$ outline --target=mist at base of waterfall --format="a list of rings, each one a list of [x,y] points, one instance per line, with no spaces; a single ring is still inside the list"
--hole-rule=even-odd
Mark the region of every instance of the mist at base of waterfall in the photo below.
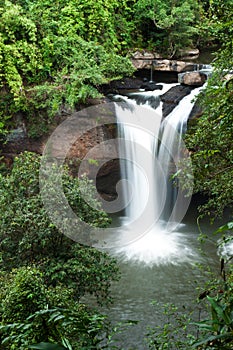
[[[127,239],[129,232],[127,229],[127,225],[121,227],[118,233],[118,247],[112,250],[112,254],[120,260],[135,263],[144,264],[148,266],[173,264],[171,265],[179,265],[185,263],[194,264],[202,260],[196,247],[192,247],[192,237],[185,233],[180,232],[185,225],[183,224],[179,224],[175,231],[168,231],[159,223],[153,227],[146,233],[129,243]]]

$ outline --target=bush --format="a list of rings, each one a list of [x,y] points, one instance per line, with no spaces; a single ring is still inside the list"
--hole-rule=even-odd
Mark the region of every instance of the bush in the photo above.
[[[8,276],[9,280],[4,282],[2,286],[6,292],[2,295],[1,322],[0,330],[2,349],[13,350],[24,350],[33,348],[44,349],[54,349],[56,344],[58,349],[96,349],[97,344],[102,341],[104,334],[108,331],[108,326],[104,316],[93,310],[89,309],[84,305],[72,301],[68,292],[64,289],[48,290],[44,283],[43,275],[38,269],[31,267],[24,267],[15,270]],[[60,299],[61,307],[53,304]],[[31,345],[39,343],[37,347]]]
[[[42,202],[39,190],[39,175],[40,157],[35,154],[26,152],[15,159],[11,172],[6,176],[0,175],[0,206],[1,210],[0,221],[0,230],[1,268],[7,271],[22,266],[28,266],[35,264],[44,274],[46,284],[54,286],[61,284],[73,289],[73,296],[77,299],[87,293],[94,294],[99,302],[108,300],[111,281],[118,278],[118,268],[115,260],[108,255],[93,248],[82,246],[62,234],[49,219]],[[93,190],[92,185],[85,179],[81,180],[70,177],[67,168],[64,172],[64,186],[67,197],[77,215],[91,225],[105,227],[110,221],[105,212],[101,209],[99,204],[92,196]],[[85,187],[92,204],[91,208],[84,200],[80,192],[80,183]]]

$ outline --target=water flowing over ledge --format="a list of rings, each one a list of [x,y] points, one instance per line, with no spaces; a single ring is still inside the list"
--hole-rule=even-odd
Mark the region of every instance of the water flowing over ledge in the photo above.
[[[125,143],[120,142],[120,159],[125,207],[125,216],[121,218],[121,226],[118,230],[118,248],[113,251],[114,254],[128,261],[144,263],[148,265],[157,265],[170,263],[177,264],[185,262],[193,263],[199,260],[198,253],[191,248],[188,236],[179,231],[182,227],[181,223],[190,203],[190,198],[179,188],[177,179],[172,179],[173,174],[182,170],[182,160],[188,160],[191,174],[191,162],[182,137],[186,130],[188,117],[193,107],[193,101],[203,87],[192,90],[190,94],[183,98],[176,108],[163,120],[162,115],[162,103],[159,97],[176,84],[161,84],[163,89],[150,92],[131,93],[126,96],[116,96],[125,102],[125,108],[116,104],[116,113],[118,121],[119,136]],[[137,108],[143,104],[143,108]]]

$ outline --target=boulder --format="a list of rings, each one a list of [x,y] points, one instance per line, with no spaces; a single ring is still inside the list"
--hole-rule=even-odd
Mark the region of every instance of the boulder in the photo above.
[[[201,72],[196,71],[192,72],[187,72],[183,74],[178,74],[178,82],[185,85],[192,86],[201,86],[204,84],[207,79],[207,75]]]
[[[131,60],[133,65],[137,70],[146,69],[150,69],[153,63],[153,59],[133,59]]]
[[[153,60],[154,60],[161,57],[158,53],[146,50],[138,50],[134,52],[131,52],[130,54],[132,63],[137,70],[140,69],[150,69],[153,64]]]

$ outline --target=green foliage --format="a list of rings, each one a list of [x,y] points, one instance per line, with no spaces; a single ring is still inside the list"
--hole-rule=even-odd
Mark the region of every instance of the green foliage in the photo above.
[[[16,110],[24,110],[25,94],[24,81],[25,77],[36,73],[38,59],[39,53],[36,41],[36,36],[37,30],[35,24],[23,12],[20,6],[14,5],[8,1],[4,1],[4,4],[0,6],[0,116],[1,120],[0,127],[0,136],[5,134],[9,119]]]
[[[233,169],[232,134],[233,136],[232,127],[233,105],[231,81],[228,82],[224,77],[227,73],[226,69],[230,67],[233,62],[232,52],[227,49],[223,50],[215,64],[216,70],[204,93],[200,98],[204,112],[203,114],[189,130],[186,139],[186,143],[191,152],[194,176],[195,188],[195,192],[202,192],[208,196],[208,201],[201,209],[202,213],[207,214],[212,217],[221,216],[223,212],[224,208],[232,206],[233,192],[232,183]],[[228,52],[227,61],[225,61],[226,51]]]
[[[5,298],[2,304],[2,322],[22,322],[29,316],[33,313],[40,309],[43,309],[46,305],[46,298],[45,291],[43,285],[43,281],[42,274],[37,270],[33,268],[29,267],[28,268],[24,268],[14,271],[10,277],[10,282],[7,287],[7,290],[5,290]]]
[[[175,1],[149,0],[151,1],[143,0],[139,0],[136,4],[136,14],[143,25],[147,22],[150,40],[153,42],[155,49],[172,57],[176,54],[178,49],[192,45],[192,40],[197,33],[196,24],[198,13],[198,3],[196,0],[188,1]],[[153,22],[154,28],[151,25]]]
[[[42,349],[46,346],[51,348],[60,347],[64,349],[96,349],[97,344],[102,341],[104,332],[106,333],[108,326],[105,320],[105,316],[99,314],[93,310],[88,309],[85,305],[70,301],[65,289],[61,289],[59,293],[57,289],[51,294],[44,283],[44,277],[38,269],[28,267],[24,267],[12,272],[8,277],[8,281],[4,281],[6,286],[3,286],[5,291],[1,297],[2,300],[0,333],[3,347],[8,350],[24,350],[32,348]],[[63,303],[63,307],[54,307],[55,298],[51,297],[53,293],[59,296]],[[39,342],[38,347],[31,345]],[[69,306],[65,307],[66,302]]]
[[[20,105],[20,103],[24,95],[22,78],[29,73],[35,73],[37,64],[37,59],[38,51],[36,43],[36,34],[37,30],[35,25],[32,20],[27,17],[23,12],[20,6],[14,5],[9,1],[4,2],[5,7],[0,7],[0,16],[1,20],[0,25],[0,53],[1,57],[0,64],[0,88],[7,84],[9,91],[14,97],[15,103]]]
[[[11,172],[6,176],[0,175],[0,207],[2,208],[0,217],[1,257],[1,269],[8,270],[21,266],[36,264],[44,274],[47,285],[55,286],[61,284],[73,289],[73,296],[77,299],[87,293],[94,294],[99,302],[106,300],[109,296],[109,290],[112,280],[118,278],[118,269],[115,261],[106,254],[89,247],[81,246],[62,234],[49,219],[42,203],[39,190],[39,177],[40,157],[32,153],[25,153],[16,158]],[[68,174],[68,170],[64,170],[64,190],[68,200],[73,209],[79,217],[94,226],[106,227],[110,222],[107,216],[101,209],[100,204],[93,198],[93,186],[85,179],[74,179]],[[89,197],[90,206],[85,202],[80,191],[80,185]]]
[[[48,126],[52,123],[53,117],[64,109],[69,112],[73,110],[77,104],[85,102],[89,98],[100,96],[98,89],[100,85],[128,74],[132,74],[133,68],[129,60],[117,54],[121,46],[115,27],[115,11],[118,11],[118,3],[114,1],[99,0],[95,1],[69,1],[61,1],[54,6],[54,1],[31,1],[4,1],[0,9],[0,116],[3,120],[0,129],[1,134],[11,125],[6,121],[18,112],[24,112],[30,136],[37,137],[48,131]]]
[[[103,340],[110,329],[106,317],[80,303],[80,298],[87,294],[92,294],[98,302],[102,304],[110,301],[110,290],[111,282],[119,277],[119,273],[116,261],[106,254],[89,247],[81,246],[62,234],[48,218],[40,196],[39,180],[40,156],[33,153],[26,152],[15,158],[11,171],[4,175],[0,174],[0,191],[1,213],[0,226],[1,274],[0,278],[1,288],[1,306],[0,310],[1,320],[0,333],[1,343],[0,348],[6,350],[24,350],[32,348],[59,348],[78,350],[83,349],[96,349],[99,343]],[[110,221],[93,195],[94,189],[91,183],[85,178],[79,179],[71,177],[66,166],[63,170],[63,181],[64,191],[75,213],[91,225],[101,227],[108,225]],[[90,205],[85,202],[82,197],[83,190],[88,198]]]
[[[223,258],[221,261],[221,269],[222,281],[215,282],[213,287],[209,290],[206,296],[207,302],[208,302],[207,306],[209,310],[210,318],[205,319],[195,324],[199,329],[199,339],[196,340],[193,345],[199,349],[221,349],[225,350],[232,349],[233,333],[233,274],[232,265],[229,266],[228,270]]]

